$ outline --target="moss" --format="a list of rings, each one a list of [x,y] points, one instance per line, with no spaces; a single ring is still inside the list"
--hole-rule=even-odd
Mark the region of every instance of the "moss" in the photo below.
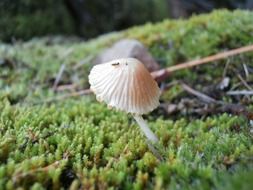
[[[6,101],[0,116],[2,128],[1,133],[1,154],[5,157],[1,157],[0,182],[5,185],[10,184],[14,187],[26,187],[38,183],[45,187],[53,187],[57,188],[65,184],[60,180],[65,169],[72,170],[79,182],[85,187],[94,183],[99,186],[111,187],[116,186],[138,188],[148,187],[153,188],[161,180],[161,187],[182,188],[203,188],[208,189],[217,184],[222,183],[219,178],[231,179],[240,186],[246,182],[247,178],[241,180],[239,185],[233,175],[245,175],[235,172],[241,170],[253,175],[249,167],[252,163],[252,139],[249,126],[246,120],[240,117],[232,117],[226,114],[211,117],[204,120],[188,121],[184,119],[173,122],[159,119],[151,123],[153,130],[158,134],[165,149],[166,161],[161,164],[149,151],[147,146],[136,125],[133,121],[129,123],[127,114],[108,110],[105,106],[90,102],[84,99],[78,100],[69,100],[49,106],[35,106],[13,107]],[[239,133],[231,130],[232,125],[240,125],[242,129]],[[40,169],[51,165],[48,170]],[[59,164],[51,166],[58,160]]]
[[[149,118],[149,124],[160,139],[161,151],[165,157],[165,161],[161,162],[150,152],[145,140],[135,122],[126,114],[107,109],[106,105],[97,103],[92,96],[69,98],[49,103],[43,103],[46,99],[67,93],[69,91],[57,92],[53,91],[52,86],[62,64],[67,66],[59,85],[76,83],[74,90],[78,90],[88,87],[87,80],[87,73],[91,66],[90,59],[117,40],[125,37],[136,38],[145,43],[162,66],[170,65],[180,61],[192,59],[229,48],[238,47],[252,42],[252,13],[239,11],[232,12],[224,11],[217,11],[209,15],[194,17],[189,20],[169,21],[132,28],[128,30],[110,34],[85,42],[55,40],[50,38],[36,39],[26,43],[10,45],[0,44],[0,185],[0,189],[56,189],[65,188],[76,189],[81,188],[110,189],[207,189],[252,189],[253,160],[252,124],[242,116],[235,116],[227,114],[216,114],[203,118],[184,117],[180,115],[178,119],[172,120],[153,113]],[[180,79],[188,82],[198,89],[203,90],[205,84],[212,84],[218,82],[216,78],[222,75],[224,65],[222,62],[186,71],[179,72],[169,79],[173,82]],[[175,101],[178,96],[182,97],[186,96],[178,86],[174,86],[167,95],[163,96],[163,101]],[[248,53],[241,57],[244,62],[251,66],[252,54]],[[235,69],[240,69],[241,58],[233,58],[232,63]],[[231,71],[228,71],[234,86],[238,80]],[[199,43],[207,45],[202,48],[195,48]],[[215,67],[218,72],[212,72]],[[82,62],[81,66],[76,67]]]

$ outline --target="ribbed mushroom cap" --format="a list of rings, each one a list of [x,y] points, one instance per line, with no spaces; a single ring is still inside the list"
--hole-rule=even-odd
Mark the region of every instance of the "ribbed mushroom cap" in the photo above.
[[[152,77],[145,67],[139,60],[132,58],[124,58],[115,60],[105,63],[94,66],[89,74],[89,78],[90,88],[95,94],[98,101],[104,101],[109,107],[113,107],[119,110],[134,114],[139,114],[141,115],[149,112],[156,108],[159,104],[160,90],[156,82]]]

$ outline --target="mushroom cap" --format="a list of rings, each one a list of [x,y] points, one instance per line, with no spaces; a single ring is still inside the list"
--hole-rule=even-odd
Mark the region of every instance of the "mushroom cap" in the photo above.
[[[105,63],[94,66],[89,74],[89,78],[90,88],[95,94],[98,101],[104,101],[109,107],[113,107],[117,109],[129,113],[142,115],[147,113],[155,109],[159,104],[160,90],[156,82],[142,63],[138,60],[134,58],[121,58],[123,59],[118,59]]]

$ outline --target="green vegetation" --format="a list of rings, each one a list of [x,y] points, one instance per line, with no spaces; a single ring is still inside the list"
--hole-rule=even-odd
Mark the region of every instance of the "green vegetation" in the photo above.
[[[157,24],[149,24],[117,33],[112,33],[87,42],[80,42],[57,38],[47,38],[35,39],[26,43],[6,44],[0,43],[0,189],[60,189],[69,188],[73,190],[78,188],[91,189],[195,189],[241,189],[250,190],[253,186],[253,126],[246,117],[227,114],[213,114],[207,117],[198,117],[181,113],[174,119],[160,114],[161,108],[150,114],[147,118],[152,129],[160,139],[160,151],[165,155],[165,161],[161,162],[150,152],[144,138],[135,122],[126,114],[107,109],[105,105],[96,102],[93,96],[72,97],[50,102],[44,102],[48,99],[70,93],[69,90],[55,91],[51,88],[62,64],[66,66],[59,85],[75,84],[74,90],[88,89],[87,75],[91,66],[90,61],[93,57],[116,41],[123,38],[135,38],[144,43],[163,67],[228,49],[234,48],[253,43],[253,13],[242,11],[230,12],[223,10],[185,20],[175,21],[167,20]],[[206,92],[206,87],[219,83],[222,76],[226,60],[221,62],[207,65],[185,71],[181,71],[172,76],[168,81],[183,80],[196,89]],[[228,60],[231,62],[226,74],[231,78],[231,86],[236,89],[243,89],[238,83],[239,79],[234,75],[234,70],[243,70],[242,63],[252,66],[253,56],[251,52]],[[162,101],[169,100],[176,103],[182,98],[189,96],[178,86],[174,86],[163,96]],[[216,97],[228,102],[236,102],[236,100],[223,94]],[[245,103],[250,110],[253,105]]]
[[[31,38],[34,36],[39,36],[57,34],[63,33],[64,34],[73,34],[75,27],[73,21],[70,16],[66,8],[63,3],[63,0],[53,0],[55,1],[47,0],[40,0],[36,1],[28,0],[19,0],[15,1],[3,0],[0,3],[0,15],[1,19],[0,24],[1,29],[0,34],[0,40],[9,41],[13,38],[18,39],[24,39],[26,40]]]
[[[6,0],[1,0],[0,5],[0,29],[0,40],[7,41],[12,41],[13,38],[27,40],[37,36],[54,35],[60,34],[69,35],[79,35],[88,38],[96,36],[99,34],[115,30],[121,30],[133,25],[140,25],[148,21],[158,21],[168,17],[168,9],[166,1],[154,0],[123,0],[119,1],[115,0],[109,0],[105,1],[97,0],[88,1],[70,0],[19,0],[12,1]]]

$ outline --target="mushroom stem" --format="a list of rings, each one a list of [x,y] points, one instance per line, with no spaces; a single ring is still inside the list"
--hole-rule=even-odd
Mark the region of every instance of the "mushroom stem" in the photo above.
[[[152,132],[148,126],[147,122],[145,121],[141,115],[133,115],[134,118],[147,138],[149,140],[154,143],[157,143],[158,141],[158,139],[156,135]]]

